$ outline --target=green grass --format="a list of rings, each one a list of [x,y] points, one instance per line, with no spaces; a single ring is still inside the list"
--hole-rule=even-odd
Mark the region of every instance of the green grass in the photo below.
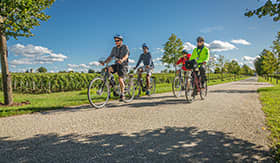
[[[264,108],[262,108],[266,116],[266,123],[268,127],[268,128],[271,132],[270,139],[272,140],[272,144],[275,158],[279,163],[280,159],[280,87],[279,83],[277,86],[275,79],[271,83],[275,85],[273,87],[261,88],[258,91],[260,95],[260,99],[262,103],[263,107]],[[262,82],[266,82],[263,77],[262,79],[260,76],[259,81]]]
[[[3,117],[15,115],[31,113],[36,112],[49,110],[60,109],[69,106],[76,106],[84,104],[89,104],[87,97],[87,93],[86,89],[81,91],[75,91],[63,92],[47,94],[25,94],[15,93],[13,94],[14,98],[14,101],[17,102],[29,101],[31,104],[22,106],[6,107],[1,107],[0,110],[0,117]],[[156,94],[157,93],[171,92],[172,90],[172,84],[170,83],[165,83],[163,84],[157,84]],[[210,81],[208,85],[212,85],[230,82],[234,81],[230,79],[226,79],[223,81],[220,80]],[[1,101],[0,102],[3,102],[3,94],[4,93],[0,92],[0,97]],[[245,78],[236,79],[239,80],[244,79],[248,77],[243,77]],[[116,99],[117,98],[113,98],[112,100]]]

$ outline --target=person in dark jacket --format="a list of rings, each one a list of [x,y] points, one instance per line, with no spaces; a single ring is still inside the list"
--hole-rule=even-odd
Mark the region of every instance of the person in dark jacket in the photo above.
[[[143,62],[144,66],[143,66],[138,69],[138,73],[140,76],[141,78],[141,74],[144,72],[148,73],[147,74],[146,76],[146,80],[147,84],[146,82],[148,88],[146,94],[146,95],[150,95],[150,80],[154,66],[152,59],[151,53],[149,52],[149,48],[145,43],[142,45],[143,51],[144,53],[141,54],[139,59],[135,67],[133,68],[136,69],[137,69],[141,62]]]

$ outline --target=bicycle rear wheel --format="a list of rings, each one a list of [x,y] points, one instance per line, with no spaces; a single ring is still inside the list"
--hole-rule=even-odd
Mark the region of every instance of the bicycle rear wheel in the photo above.
[[[173,95],[178,98],[179,96],[180,98],[183,94],[184,88],[184,83],[182,79],[178,76],[176,76],[172,84],[172,87]]]
[[[135,95],[136,87],[135,88],[136,79],[134,78],[130,78],[126,80],[125,83],[125,91],[124,95],[125,93],[124,102],[130,103],[128,102],[130,102],[134,99]]]
[[[110,91],[108,82],[104,81],[102,78],[98,77],[96,78],[94,78],[90,83],[88,89],[88,99],[91,105],[96,108],[98,109],[104,107],[107,103],[110,97]]]
[[[185,90],[185,94],[187,102],[191,103],[192,102],[194,101],[195,97],[194,90],[195,92],[194,86],[192,82],[192,79],[191,78],[187,78],[185,84],[186,85],[185,88],[186,86]]]

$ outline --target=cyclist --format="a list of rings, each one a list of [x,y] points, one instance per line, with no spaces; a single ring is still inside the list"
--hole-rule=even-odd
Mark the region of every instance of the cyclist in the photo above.
[[[189,60],[191,56],[191,54],[189,54],[187,50],[183,50],[182,53],[183,53],[183,57],[182,57],[177,61],[176,65],[182,64],[182,70],[187,71],[186,67],[185,66],[185,62]]]
[[[147,73],[146,78],[146,83],[148,90],[147,88],[146,95],[150,95],[150,83],[151,85],[150,80],[151,76],[154,66],[152,59],[151,53],[149,52],[149,48],[145,42],[142,46],[143,50],[143,52],[140,56],[138,61],[135,67],[134,68],[135,70],[139,66],[142,61],[144,65],[144,66],[139,68],[138,71],[138,75],[141,77],[142,72],[146,72]]]
[[[121,92],[120,97],[120,101],[123,101],[124,99],[124,88],[125,90],[124,77],[126,73],[127,75],[128,69],[128,60],[130,52],[129,51],[128,46],[124,45],[123,42],[123,36],[119,35],[116,35],[115,34],[114,39],[116,46],[112,48],[112,50],[110,56],[102,63],[103,67],[105,63],[109,63],[114,57],[116,61],[115,64],[114,64],[109,67],[109,71],[112,73],[117,73],[119,77],[119,80]]]
[[[201,75],[202,83],[202,88],[204,87],[204,83],[207,79],[206,78],[206,65],[209,59],[210,55],[209,49],[204,45],[204,38],[202,37],[198,37],[197,40],[197,48],[194,49],[192,54],[190,60],[196,60],[199,65],[199,70]]]

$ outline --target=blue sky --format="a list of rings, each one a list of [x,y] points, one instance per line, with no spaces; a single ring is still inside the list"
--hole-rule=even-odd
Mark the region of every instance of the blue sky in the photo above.
[[[94,66],[95,62],[100,58],[108,56],[114,44],[112,36],[117,33],[124,35],[126,44],[130,47],[131,54],[130,58],[136,61],[141,52],[140,47],[144,42],[149,45],[154,59],[161,58],[163,45],[173,32],[186,43],[186,48],[189,49],[195,44],[195,39],[199,36],[204,36],[210,47],[212,47],[211,54],[219,54],[223,55],[228,59],[237,59],[240,64],[245,63],[250,64],[254,58],[265,48],[269,48],[280,26],[279,23],[273,22],[272,18],[266,17],[259,19],[255,17],[248,18],[243,15],[247,8],[255,8],[263,4],[264,0],[257,2],[257,0],[233,0],[229,1],[221,0],[213,0],[209,1],[203,0],[152,0],[121,0],[117,1],[107,0],[102,1],[96,0],[84,0],[80,1],[68,0],[57,0],[54,4],[47,12],[51,17],[50,21],[44,22],[33,30],[35,36],[31,38],[20,38],[17,40],[12,39],[8,41],[9,51],[9,59],[11,71],[23,71],[29,68],[35,69],[41,66],[47,67],[48,70],[56,72],[62,70],[85,71],[90,68],[95,69],[100,69],[100,66]],[[156,71],[163,69],[163,66],[157,66]],[[161,65],[158,60],[156,65]]]

